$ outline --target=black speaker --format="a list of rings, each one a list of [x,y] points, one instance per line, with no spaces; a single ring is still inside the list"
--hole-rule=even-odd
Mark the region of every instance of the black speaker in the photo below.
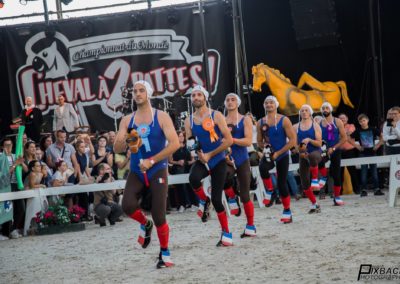
[[[337,30],[337,26],[335,5],[333,0],[290,0],[291,11],[294,29],[299,50],[300,49],[306,49],[324,46],[337,45],[339,36]]]

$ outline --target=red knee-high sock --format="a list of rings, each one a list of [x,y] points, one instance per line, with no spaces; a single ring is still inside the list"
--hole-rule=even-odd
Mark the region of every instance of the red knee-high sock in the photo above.
[[[203,189],[203,186],[201,186],[197,189],[194,189],[195,194],[197,195],[200,200],[206,201],[207,199],[207,197]]]
[[[250,199],[248,202],[244,203],[243,204],[245,212],[247,219],[247,225],[253,226],[254,224],[254,206],[252,201]]]
[[[236,195],[232,187],[228,187],[230,188],[224,189],[225,194],[230,198],[228,199],[234,199]]]
[[[334,192],[334,196],[336,197],[340,197],[341,190],[341,186],[335,186],[334,184],[333,188]]]
[[[327,168],[325,167],[321,168],[320,167],[319,171],[323,177],[326,177],[327,175]]]
[[[306,190],[304,190],[305,195],[306,195],[312,204],[315,204],[316,203],[316,199],[314,194],[312,190],[311,191],[311,187],[310,187]]]
[[[163,225],[156,227],[161,249],[168,249],[169,235],[169,227],[167,223],[164,223]]]
[[[290,209],[290,195],[289,195],[285,197],[281,196],[282,204],[285,210],[288,209]]]
[[[273,190],[273,186],[272,179],[271,177],[267,178],[263,178],[263,180],[262,178],[264,186],[266,190],[271,191]]]
[[[314,179],[318,179],[318,167],[316,166],[314,167],[310,167],[311,178]]]
[[[217,213],[218,217],[221,227],[221,228],[224,232],[229,233],[228,221],[227,216],[225,211],[224,211]]]
[[[130,217],[138,222],[143,225],[145,225],[147,223],[147,219],[146,217],[140,209],[138,209],[130,215],[128,216]]]

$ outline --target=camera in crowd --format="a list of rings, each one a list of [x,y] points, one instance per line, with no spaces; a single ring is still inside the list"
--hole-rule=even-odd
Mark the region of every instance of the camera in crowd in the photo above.
[[[263,152],[263,154],[267,162],[271,162],[272,161],[271,156],[272,158],[273,151],[272,146],[269,144],[268,144],[264,147]]]
[[[110,174],[109,173],[105,173],[101,179],[100,179],[99,183],[103,183],[110,178]]]
[[[201,149],[199,141],[197,141],[195,137],[191,136],[193,137],[190,137],[187,141],[187,150],[191,152],[193,151],[196,152],[201,150]]]
[[[327,147],[326,141],[323,140],[322,142],[321,151],[321,157],[323,158],[327,157],[328,148]]]

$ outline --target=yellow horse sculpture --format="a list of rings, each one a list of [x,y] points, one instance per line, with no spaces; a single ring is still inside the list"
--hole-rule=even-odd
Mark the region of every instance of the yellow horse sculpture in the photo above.
[[[344,81],[332,82],[320,82],[309,74],[305,72],[301,75],[297,86],[294,86],[288,78],[281,74],[279,70],[270,67],[262,63],[252,67],[253,81],[253,90],[260,93],[262,84],[266,83],[269,87],[272,93],[277,99],[279,102],[279,108],[282,113],[289,116],[298,114],[300,107],[304,104],[309,104],[315,112],[320,112],[320,108],[323,102],[330,102],[334,110],[336,110],[342,98],[344,103],[350,107],[355,108],[348,97],[346,85]],[[305,90],[301,89],[306,83],[312,90]]]

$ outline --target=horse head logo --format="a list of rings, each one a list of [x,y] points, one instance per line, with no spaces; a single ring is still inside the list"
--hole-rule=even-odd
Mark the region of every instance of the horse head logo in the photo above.
[[[31,63],[34,70],[40,73],[44,74],[46,79],[52,79],[60,77],[66,77],[70,70],[68,65],[60,52],[57,48],[57,43],[55,40],[50,46],[41,50],[35,54],[33,59]]]

